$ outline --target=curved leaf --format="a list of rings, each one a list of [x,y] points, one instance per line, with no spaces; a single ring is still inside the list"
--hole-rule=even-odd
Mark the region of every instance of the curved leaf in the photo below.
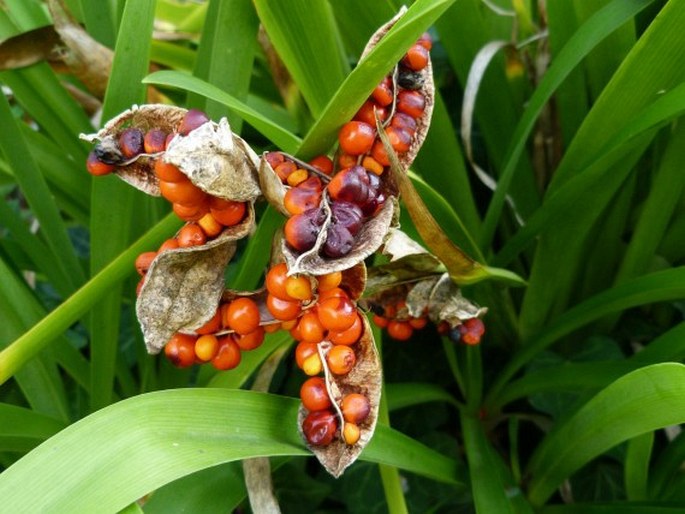
[[[539,506],[545,502],[561,482],[589,461],[618,444],[641,434],[667,426],[685,422],[685,404],[682,400],[685,395],[685,365],[673,363],[662,363],[637,370],[619,379],[600,392],[569,420],[562,424],[542,442],[533,455],[528,466],[530,477],[529,498],[532,504]]]
[[[0,475],[0,494],[3,498],[3,508],[11,512],[92,512],[117,511],[166,483],[199,470],[225,462],[252,457],[284,455],[304,456],[308,454],[295,429],[299,400],[250,391],[210,389],[176,389],[141,395],[107,407],[70,426],[24,457]],[[379,426],[374,438],[362,455],[362,459],[389,464],[442,481],[461,484],[462,474],[456,462],[389,428]],[[32,483],[31,490],[24,486]]]

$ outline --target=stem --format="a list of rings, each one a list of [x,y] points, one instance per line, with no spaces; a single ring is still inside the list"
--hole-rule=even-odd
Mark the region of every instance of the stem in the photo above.
[[[63,332],[90,310],[97,301],[111,291],[112,287],[122,281],[133,272],[135,260],[138,254],[153,246],[157,246],[179,227],[181,221],[173,214],[169,214],[109,264],[54,310],[0,353],[0,385],[8,380],[25,364],[56,339]]]
[[[465,350],[466,356],[467,402],[467,406],[470,412],[477,414],[482,401],[482,364],[481,360],[480,345],[474,346],[466,346]]]
[[[442,337],[442,341],[443,347],[448,364],[458,386],[463,398],[467,397],[463,376],[459,367],[456,353],[453,342],[446,337]]]
[[[280,153],[291,160],[299,166],[307,171],[315,174],[325,182],[331,182],[331,177],[327,175],[318,169],[306,162],[292,155],[282,152]]]

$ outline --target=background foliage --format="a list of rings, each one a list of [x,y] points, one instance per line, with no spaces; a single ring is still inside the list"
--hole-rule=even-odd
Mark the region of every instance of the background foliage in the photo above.
[[[396,12],[401,2],[236,0],[197,2],[174,0],[65,0],[65,5],[92,38],[113,51],[108,83],[91,68],[79,74],[45,51],[61,22],[40,0],[5,0],[0,11],[0,84],[0,311],[0,491],[7,511],[225,512],[248,504],[239,459],[272,456],[273,484],[283,512],[413,512],[676,513],[684,509],[685,409],[685,324],[683,320],[685,289],[685,133],[680,117],[685,110],[685,0],[546,1],[416,0],[394,38],[371,60],[355,65],[370,34]],[[135,103],[162,101],[203,109],[215,120],[224,115],[256,150],[277,148],[307,157],[329,149],[341,124],[350,118],[387,69],[425,29],[434,37],[433,61],[439,93],[430,134],[413,168],[413,183],[450,238],[480,262],[509,269],[526,278],[526,288],[511,288],[488,280],[465,288],[465,294],[490,308],[482,347],[456,346],[430,329],[401,344],[382,338],[385,391],[381,426],[360,460],[337,482],[320,470],[296,435],[296,399],[302,377],[286,358],[278,369],[268,394],[249,391],[255,372],[270,355],[289,351],[291,340],[275,334],[233,372],[178,371],[161,358],[146,356],[134,312],[136,254],[157,246],[179,226],[165,202],[147,197],[111,176],[92,181],[83,166],[89,147],[77,137]],[[284,220],[261,205],[257,231],[241,248],[226,273],[229,286],[239,290],[260,285],[272,234]],[[410,219],[402,216],[403,229],[418,237]],[[91,41],[80,63],[97,52]]]

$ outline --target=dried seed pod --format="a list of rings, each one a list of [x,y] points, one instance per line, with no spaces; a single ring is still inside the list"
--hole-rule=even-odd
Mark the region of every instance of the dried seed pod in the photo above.
[[[328,445],[311,445],[302,430],[302,425],[309,412],[303,407],[299,410],[298,425],[302,435],[311,450],[329,473],[338,478],[349,465],[353,463],[370,440],[375,429],[377,419],[381,388],[381,367],[370,327],[366,319],[363,315],[364,329],[359,342],[355,345],[357,362],[350,372],[342,376],[334,376],[327,374],[326,378],[331,400],[335,402],[339,428],[333,440]],[[355,423],[359,429],[359,436],[344,438],[345,427],[348,423],[343,419],[341,408],[343,397],[352,394],[360,394],[368,399],[369,408],[368,412],[359,423]],[[323,342],[319,346],[325,349],[327,343]]]
[[[136,310],[148,352],[157,354],[174,333],[180,331],[192,331],[208,322],[216,314],[216,307],[224,291],[224,269],[235,251],[236,241],[250,233],[254,224],[254,209],[250,206],[246,219],[238,225],[225,228],[219,236],[203,245],[169,250],[159,253],[147,270],[146,278],[137,300]]]

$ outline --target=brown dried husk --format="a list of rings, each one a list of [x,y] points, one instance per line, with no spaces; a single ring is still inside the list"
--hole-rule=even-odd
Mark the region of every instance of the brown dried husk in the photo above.
[[[487,313],[487,308],[481,307],[467,299],[462,295],[461,290],[457,284],[445,273],[438,280],[432,288],[427,300],[429,318],[436,324],[446,320],[452,328],[459,325],[464,321],[471,318],[482,317]],[[412,306],[416,300],[412,298]],[[414,307],[410,307],[411,312]],[[409,304],[409,298],[407,302]]]
[[[385,289],[391,288],[397,284],[401,284],[409,282],[415,282],[445,272],[445,268],[438,258],[430,253],[400,230],[392,228],[382,250],[382,254],[390,256],[390,263],[373,267],[369,270],[366,294],[373,295]]]
[[[368,321],[362,314],[364,326],[363,334],[358,342],[354,345],[357,359],[355,366],[347,375],[341,376],[332,375],[334,400],[339,405],[344,395],[352,393],[364,394],[369,400],[371,408],[369,416],[359,425],[361,432],[359,441],[354,445],[348,446],[341,437],[343,426],[340,418],[338,433],[332,443],[326,446],[308,446],[320,462],[330,474],[337,478],[355,461],[371,439],[375,430],[380,402],[382,378],[382,371],[379,357]],[[298,429],[305,442],[306,438],[302,431],[302,423],[308,412],[304,407],[300,406],[298,417]]]
[[[143,192],[155,196],[160,196],[159,181],[153,169],[155,159],[160,158],[175,165],[199,188],[211,195],[236,201],[254,201],[260,194],[257,176],[259,158],[244,140],[231,132],[227,121],[224,117],[219,123],[207,122],[185,136],[176,136],[169,143],[165,152],[161,155],[142,154],[120,166],[113,172],[120,178]],[[174,133],[188,110],[159,103],[139,106],[134,106],[111,120],[97,134],[81,135],[82,139],[100,144],[117,152],[119,135],[125,128],[134,127],[144,132],[154,128],[160,129],[167,133]]]
[[[238,225],[226,228],[219,236],[204,245],[165,251],[159,254],[154,260],[147,273],[137,300],[136,311],[148,352],[154,354],[159,352],[165,345],[173,334],[179,331],[191,332],[203,325],[213,317],[220,299],[224,291],[224,269],[235,252],[236,241],[251,233],[255,220],[254,208],[249,204],[247,218]]]
[[[429,58],[426,66],[421,72],[423,79],[423,83],[422,87],[416,90],[422,94],[425,99],[426,104],[422,116],[416,119],[417,123],[417,130],[408,150],[399,156],[402,171],[407,171],[413,162],[421,147],[427,135],[431,119],[435,101],[435,88],[432,70],[432,65],[429,52]],[[361,58],[365,57],[378,43],[385,35],[406,12],[406,8],[402,7],[396,16],[376,31],[371,37],[361,55]]]

